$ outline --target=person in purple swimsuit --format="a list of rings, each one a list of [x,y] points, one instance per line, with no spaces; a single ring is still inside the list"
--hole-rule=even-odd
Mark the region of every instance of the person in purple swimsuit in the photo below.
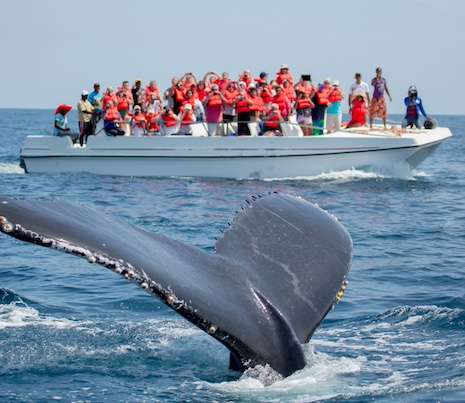
[[[373,120],[376,118],[381,118],[383,121],[384,127],[386,130],[387,112],[387,107],[385,98],[385,94],[387,94],[389,98],[390,102],[392,102],[392,98],[388,89],[386,79],[382,75],[382,71],[381,67],[376,67],[376,76],[372,79],[371,84],[374,88],[374,90],[369,110],[370,128],[372,128],[373,124]]]

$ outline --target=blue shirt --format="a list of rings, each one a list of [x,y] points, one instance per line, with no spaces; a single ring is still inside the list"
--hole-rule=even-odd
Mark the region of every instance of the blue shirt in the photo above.
[[[98,103],[100,104],[103,98],[103,94],[94,90],[88,96],[88,101],[94,106],[98,105],[96,104]]]
[[[336,102],[334,102],[329,106],[327,110],[327,114],[336,115],[338,115],[342,113],[342,102],[340,101]]]
[[[424,109],[421,98],[417,97],[418,98],[413,98],[408,97],[404,98],[404,103],[407,108],[408,112],[408,108],[414,106],[416,109],[417,117],[419,116],[420,112],[427,119],[427,115]],[[406,111],[406,118],[408,118],[407,113]]]

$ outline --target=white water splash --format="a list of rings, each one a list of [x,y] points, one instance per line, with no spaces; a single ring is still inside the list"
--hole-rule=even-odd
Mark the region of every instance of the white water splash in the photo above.
[[[52,327],[58,329],[67,329],[79,326],[78,322],[73,321],[66,319],[56,318],[49,316],[41,315],[38,310],[32,308],[21,302],[15,302],[5,305],[0,305],[0,330],[8,328],[14,328],[30,326],[43,326]]]
[[[0,174],[24,174],[25,172],[19,165],[18,163],[0,163]]]

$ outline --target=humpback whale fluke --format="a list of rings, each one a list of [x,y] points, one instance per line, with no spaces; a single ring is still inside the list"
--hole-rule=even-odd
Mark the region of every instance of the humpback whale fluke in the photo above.
[[[216,244],[216,252],[212,254],[159,234],[153,234],[83,206],[77,206],[61,201],[27,201],[0,197],[0,230],[13,237],[87,258],[90,262],[102,265],[138,283],[141,287],[154,294],[188,320],[219,341],[231,351],[231,367],[240,370],[260,364],[268,364],[285,377],[305,366],[302,344],[307,342],[330,309],[342,296],[351,262],[352,242],[348,233],[336,219],[318,207],[302,199],[287,195],[271,193],[267,195],[252,197],[238,213],[230,226]]]

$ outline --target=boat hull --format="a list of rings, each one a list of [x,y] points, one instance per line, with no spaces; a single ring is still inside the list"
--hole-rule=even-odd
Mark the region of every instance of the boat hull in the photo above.
[[[76,148],[69,144],[69,140],[50,137],[46,140],[33,139],[24,148],[21,156],[27,172],[42,173],[85,172],[104,175],[176,177],[254,178],[258,179],[275,178],[291,178],[313,176],[326,172],[332,172],[350,169],[360,169],[395,175],[405,175],[418,166],[445,138],[450,137],[450,132],[446,131],[440,136],[434,136],[423,142],[405,138],[392,139],[342,136],[322,136],[318,138],[191,138],[187,137],[165,138],[91,138],[87,148]]]

